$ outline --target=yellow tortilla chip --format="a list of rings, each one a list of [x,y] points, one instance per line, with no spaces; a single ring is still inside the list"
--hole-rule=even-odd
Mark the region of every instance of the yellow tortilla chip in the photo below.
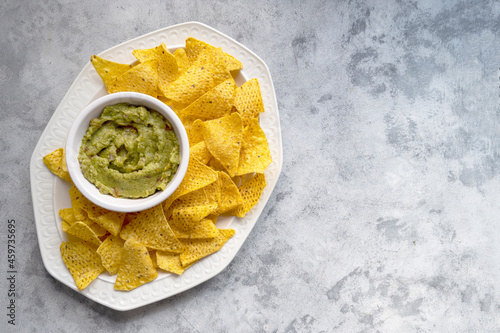
[[[108,234],[107,230],[102,227],[96,223],[90,223],[92,224],[88,224],[88,226],[94,233],[97,237],[101,237],[106,235]]]
[[[126,214],[118,212],[108,211],[108,212],[95,218],[95,222],[109,232],[116,237],[119,233],[123,224]]]
[[[189,163],[186,174],[181,183],[174,193],[165,201],[164,205],[164,209],[166,210],[171,206],[172,202],[183,195],[201,188],[206,186],[216,181],[218,177],[217,173],[194,158],[190,158]]]
[[[192,62],[196,61],[200,54],[203,50],[216,48],[209,44],[191,37],[186,39],[185,51],[189,60]],[[226,66],[229,71],[233,71],[242,69],[243,67],[242,63],[234,57],[224,52],[224,62]]]
[[[79,221],[83,221],[87,217],[94,221],[100,216],[105,214],[110,211],[96,205],[86,198],[80,192],[73,184],[69,191],[70,198],[72,203],[73,211],[75,218]]]
[[[179,74],[181,74],[185,72],[190,67],[191,63],[188,58],[186,54],[185,49],[181,48],[178,48],[173,54],[177,62],[179,70]]]
[[[221,118],[204,122],[202,127],[203,137],[210,152],[224,167],[226,169],[230,176],[234,176],[237,171],[238,166],[242,140],[243,130],[242,119],[238,113],[232,113]]]
[[[102,264],[108,272],[112,275],[117,274],[120,264],[122,256],[122,252],[123,246],[125,242],[119,237],[111,235],[101,244],[97,250],[97,252],[101,257]]]
[[[123,227],[120,233],[120,237],[125,240],[133,239],[152,249],[178,253],[183,252],[183,247],[177,239],[166,220],[161,204],[140,212],[131,216],[129,223]]]
[[[63,148],[60,148],[43,157],[43,161],[50,171],[57,176],[71,183],[72,181],[66,166],[65,153]]]
[[[237,187],[229,176],[224,172],[218,172],[220,185],[220,199],[218,208],[217,213],[220,214],[239,208],[243,205],[243,200],[239,191]]]
[[[157,278],[158,274],[154,267],[150,256],[146,246],[132,239],[128,239],[124,244],[122,251],[122,257],[115,284],[115,289],[128,291],[136,288]]]
[[[189,141],[190,147],[192,147],[203,140],[203,132],[202,134],[203,121],[199,119],[196,119],[192,124],[187,132],[188,137]]]
[[[232,108],[236,86],[236,84],[231,76],[229,79],[216,86],[193,102],[183,110],[180,112],[184,116],[191,116],[199,119],[206,120],[216,119],[222,117],[230,112]]]
[[[73,212],[73,208],[66,208],[59,210],[59,216],[64,220],[70,224],[70,225],[77,221],[75,217]]]
[[[67,231],[71,226],[72,225],[67,222],[68,221],[63,220],[62,223],[62,229],[64,232],[68,232]]]
[[[101,241],[95,233],[89,226],[82,222],[77,221],[67,230],[67,233],[75,236],[97,247],[101,245]]]
[[[260,126],[258,119],[254,117],[250,122],[248,126],[244,129],[238,169],[235,175],[242,175],[255,172],[256,173],[263,173],[272,161],[271,155],[267,139],[263,131]]]
[[[174,229],[175,234],[178,239],[208,239],[215,238],[219,232],[214,223],[209,219],[202,219],[202,220],[194,224],[192,228],[188,231],[183,231],[178,229]]]
[[[176,275],[181,275],[186,269],[190,267],[193,263],[185,266],[182,266],[180,259],[180,254],[174,254],[166,252],[156,251],[156,257],[157,263],[159,268],[168,272],[178,274]]]
[[[196,239],[184,240],[181,242],[185,245],[185,250],[180,256],[181,263],[183,266],[188,265],[200,259],[218,251],[222,248],[222,247],[236,232],[232,229],[219,229],[219,233],[216,238],[210,239]]]
[[[251,208],[255,206],[259,200],[263,190],[266,186],[266,182],[264,174],[256,174],[253,178],[249,180],[244,183],[238,188],[243,199],[243,206],[230,213],[238,217],[243,217]]]
[[[86,242],[83,241],[79,242],[62,242],[60,249],[63,261],[74,279],[78,289],[82,290],[86,288],[100,273],[104,271],[104,267],[102,265],[100,256],[96,253],[96,247]]]
[[[162,91],[167,98],[182,104],[188,105],[217,85],[231,77],[224,64],[222,51],[218,49],[204,50],[195,62],[170,85],[166,89]]]
[[[171,227],[175,234],[178,239],[181,234],[183,238],[186,238],[186,233],[182,232],[189,232],[195,229],[203,218],[207,216],[217,209],[217,205],[212,203],[213,204],[205,204],[197,206],[187,207],[182,206],[180,207],[173,208],[172,213],[171,219],[169,221]]]
[[[206,165],[210,160],[213,157],[207,147],[205,141],[201,141],[190,148],[190,155],[194,158],[198,160],[200,162]]]
[[[180,74],[179,69],[176,58],[169,51],[164,44],[159,46],[158,59],[158,88],[160,92],[164,95],[166,90],[168,86],[178,78]]]
[[[161,52],[166,52],[170,53],[170,52],[164,43],[161,44],[155,47],[148,49],[133,49],[132,54],[142,63],[150,60],[154,60],[159,58]]]
[[[118,77],[126,72],[134,66],[131,65],[118,63],[104,59],[94,54],[91,58],[91,62],[94,67],[96,71],[103,81],[103,82],[107,89],[113,81]]]
[[[260,113],[265,112],[259,83],[256,77],[244,83],[241,87],[236,89],[234,100],[234,105],[238,112],[240,113],[244,127],[248,125],[252,119],[259,117]]]
[[[154,59],[143,62],[133,67],[112,81],[108,87],[108,92],[111,93],[126,91],[133,92],[138,92],[150,95],[156,98],[158,95],[157,91],[158,79],[158,74],[157,70],[158,64],[158,60]]]

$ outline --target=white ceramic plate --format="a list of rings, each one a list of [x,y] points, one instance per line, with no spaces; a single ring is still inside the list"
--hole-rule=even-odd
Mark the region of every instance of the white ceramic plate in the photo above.
[[[83,69],[71,86],[47,125],[32,155],[30,166],[31,188],[35,220],[42,259],[47,270],[53,277],[74,290],[95,301],[116,310],[124,311],[140,307],[169,297],[189,289],[211,278],[221,272],[233,259],[254,227],[278,180],[282,165],[282,150],[281,135],[277,102],[271,76],[266,64],[254,53],[234,40],[209,26],[196,22],[189,22],[165,28],[125,42],[99,54],[101,57],[121,63],[132,63],[135,59],[132,54],[133,49],[150,48],[165,42],[168,47],[174,49],[184,46],[186,37],[194,37],[219,47],[241,61],[244,67],[235,79],[239,86],[249,78],[258,78],[266,111],[261,115],[260,122],[268,140],[273,161],[265,173],[267,184],[259,201],[244,218],[227,217],[219,219],[216,225],[220,228],[233,228],[237,232],[220,251],[201,260],[188,269],[180,276],[159,271],[158,279],[129,292],[115,291],[113,286],[116,276],[111,276],[106,273],[102,274],[83,291],[78,290],[74,281],[62,260],[59,247],[66,236],[61,229],[61,221],[57,211],[71,206],[68,192],[69,185],[52,174],[43,163],[43,157],[58,148],[65,146],[66,137],[73,122],[79,113],[91,102],[97,98],[107,94],[102,81],[89,62]]]

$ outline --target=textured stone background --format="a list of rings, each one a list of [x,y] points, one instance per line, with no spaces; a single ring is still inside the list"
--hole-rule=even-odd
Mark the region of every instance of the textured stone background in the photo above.
[[[11,331],[28,332],[158,332],[163,331],[196,332],[500,332],[500,202],[500,101],[499,97],[500,31],[500,4],[490,1],[179,1],[162,4],[158,1],[123,1],[118,4],[95,1],[6,1],[0,2],[0,188],[1,216],[0,271],[6,271],[6,220],[17,219],[19,278],[17,282],[17,327]],[[191,290],[152,305],[121,314],[88,300],[51,278],[43,267],[38,246],[30,194],[29,161],[34,147],[57,105],[90,56],[124,41],[170,25],[193,20],[203,22],[238,40],[266,60],[273,77],[280,110],[284,158],[282,175],[272,197],[249,238],[232,263],[221,274]],[[0,307],[5,310],[7,298],[6,272],[0,282]],[[1,325],[6,325],[6,315],[0,315]]]

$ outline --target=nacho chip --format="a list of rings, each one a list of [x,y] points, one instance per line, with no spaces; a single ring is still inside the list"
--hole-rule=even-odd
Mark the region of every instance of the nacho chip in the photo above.
[[[105,214],[110,211],[96,205],[92,202],[83,196],[77,188],[73,185],[69,191],[70,198],[72,203],[73,211],[76,220],[81,221],[86,220],[87,216],[92,220],[96,220],[100,216]]]
[[[174,254],[166,252],[158,251],[156,253],[156,260],[159,268],[168,272],[173,273],[180,275],[188,268],[194,263],[184,266],[182,266],[180,259],[180,254]]]
[[[234,100],[234,105],[238,112],[240,113],[244,127],[248,125],[252,119],[258,118],[260,114],[265,111],[261,94],[259,82],[254,78],[244,83],[241,87],[236,89]]]
[[[118,212],[108,211],[108,212],[95,218],[95,222],[109,232],[116,237],[119,233],[123,224],[126,214]]]
[[[43,157],[43,161],[50,171],[57,176],[71,183],[72,181],[66,166],[65,153],[63,148],[60,148]]]
[[[122,254],[122,250],[125,242],[119,237],[111,235],[100,245],[97,251],[101,258],[102,264],[108,272],[112,275],[117,274],[121,262]]]
[[[203,136],[209,151],[224,167],[228,172],[230,176],[234,176],[237,171],[242,141],[243,129],[241,117],[238,113],[232,113],[221,118],[213,120],[205,121],[202,128]]]
[[[180,256],[181,263],[183,266],[188,265],[200,259],[218,251],[222,248],[222,247],[236,232],[232,229],[219,229],[219,233],[218,236],[212,239],[196,239],[184,240],[181,242],[185,245],[185,250]]]
[[[85,223],[77,221],[67,230],[67,233],[75,236],[97,247],[101,245],[102,242],[100,240],[93,230],[87,225]]]
[[[206,218],[194,224],[194,226],[188,231],[183,231],[179,229],[173,229],[178,239],[211,239],[216,237],[219,232],[214,223],[209,219]]]
[[[161,52],[166,52],[170,53],[170,52],[164,43],[161,43],[161,44],[155,47],[148,49],[133,49],[132,54],[142,63],[150,60],[154,60],[159,58]]]
[[[203,141],[203,135],[202,131],[203,121],[199,119],[196,119],[192,124],[187,132],[188,137],[190,146],[191,147],[202,141]]]
[[[164,90],[162,92],[167,98],[185,105],[189,105],[205,93],[220,83],[230,78],[231,76],[224,63],[224,58],[221,50],[217,49],[213,49],[203,51],[195,62],[175,81]]]
[[[268,166],[272,161],[271,155],[267,139],[263,131],[260,126],[258,119],[253,118],[243,132],[243,140],[241,148],[239,164],[236,175],[243,175],[249,173],[263,173]]]
[[[205,217],[212,213],[217,208],[217,204],[203,204],[203,205],[188,207],[179,207],[173,208],[172,213],[171,220],[170,218],[169,223],[177,238],[181,237],[186,238],[188,233],[194,230],[198,227],[200,221]]]
[[[183,251],[183,247],[177,239],[166,220],[161,204],[140,212],[131,216],[130,222],[121,229],[120,237],[125,240],[133,239],[152,249],[161,250],[170,252],[179,253]]]
[[[179,74],[181,74],[185,72],[190,67],[191,63],[188,58],[186,54],[185,49],[181,48],[178,48],[173,54],[177,62],[179,70]]]
[[[240,208],[243,204],[243,200],[239,191],[237,187],[229,176],[224,172],[218,172],[219,179],[220,185],[220,199],[218,208],[217,213],[222,214],[228,211]]]
[[[263,190],[266,186],[266,183],[264,174],[256,174],[253,178],[245,182],[238,188],[243,199],[243,206],[231,212],[230,213],[238,217],[243,217],[259,200]]]
[[[149,60],[141,63],[133,67],[126,72],[112,80],[112,81],[108,87],[108,92],[111,93],[126,91],[144,93],[156,98],[158,95],[157,89],[158,81],[158,74],[157,70],[158,66],[158,60]]]
[[[70,224],[70,225],[77,221],[75,217],[73,212],[73,208],[66,208],[59,210],[59,216],[64,220]]]
[[[174,200],[188,193],[209,185],[217,180],[217,173],[194,158],[190,158],[188,167],[185,175],[181,183],[174,193],[164,202],[164,209],[167,210],[170,206]]]
[[[195,62],[199,55],[203,50],[215,48],[215,47],[209,44],[191,37],[186,39],[185,53],[191,62]],[[224,52],[224,62],[226,66],[229,71],[233,71],[242,69],[243,67],[242,63],[234,57]]]
[[[155,279],[159,275],[154,267],[150,256],[146,246],[132,239],[128,239],[125,243],[122,250],[122,257],[115,284],[115,289],[129,291]]]
[[[213,157],[207,147],[205,141],[201,141],[190,148],[190,156],[191,156],[196,159],[200,162],[206,165],[210,160]]]
[[[179,69],[176,58],[173,56],[163,43],[159,46],[158,59],[158,89],[164,96],[168,86],[178,78],[180,74]]]
[[[108,88],[115,79],[123,74],[133,67],[133,65],[124,64],[118,63],[104,59],[94,54],[91,58],[91,62],[99,76],[100,76],[109,93]]]
[[[84,241],[79,242],[62,242],[60,249],[63,261],[74,279],[78,289],[82,290],[86,288],[100,273],[104,271],[104,267],[102,265],[100,256],[96,253],[96,247]]]
[[[90,223],[92,224],[88,224],[88,226],[94,233],[97,237],[101,237],[106,235],[108,234],[107,230],[102,227],[96,223]]]
[[[180,113],[184,116],[191,116],[199,119],[206,120],[216,119],[222,117],[227,114],[230,113],[233,103],[236,85],[232,77],[216,86],[193,102]]]
[[[71,226],[71,224],[70,224],[64,220],[62,222],[62,229],[64,232],[68,232],[67,231]]]

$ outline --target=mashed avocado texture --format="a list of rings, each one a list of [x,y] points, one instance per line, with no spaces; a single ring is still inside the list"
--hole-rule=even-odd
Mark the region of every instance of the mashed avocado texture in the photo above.
[[[153,194],[158,190],[164,190],[175,174],[180,161],[178,140],[169,122],[159,113],[148,109],[142,106],[134,106],[124,103],[106,107],[99,118],[92,119],[86,133],[83,138],[78,157],[83,174],[87,180],[95,184],[101,193],[124,198],[142,198]]]

